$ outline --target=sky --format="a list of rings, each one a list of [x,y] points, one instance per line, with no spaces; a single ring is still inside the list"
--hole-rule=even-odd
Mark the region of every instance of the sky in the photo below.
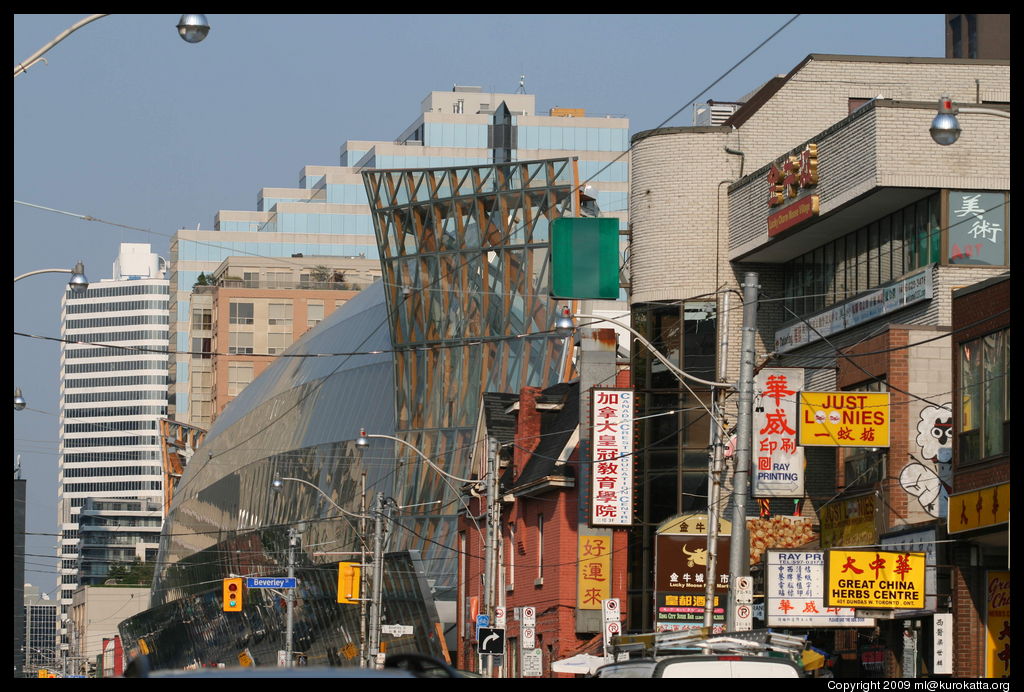
[[[774,76],[787,73],[811,53],[929,57],[944,56],[944,15],[600,15],[406,15],[207,15],[211,34],[200,44],[187,44],[177,36],[178,15],[112,15],[83,26],[45,54],[45,60],[14,79],[14,200],[141,229],[133,230],[13,203],[14,276],[41,269],[68,268],[83,260],[90,282],[110,277],[120,242],[149,243],[157,254],[169,258],[169,240],[179,228],[211,228],[218,210],[253,210],[261,187],[298,187],[300,169],[307,165],[336,165],[345,140],[392,140],[414,121],[428,92],[473,85],[490,92],[515,93],[524,74],[526,91],[536,95],[538,114],[552,107],[586,108],[587,115],[628,116],[631,134],[658,127],[692,125],[692,103],[738,100]],[[14,386],[21,388],[29,407],[14,414],[14,465],[20,461],[28,492],[26,580],[54,596],[56,587],[59,343],[14,335]],[[68,275],[51,273],[26,278],[14,284],[13,331],[40,337],[60,337],[59,306]],[[13,63],[21,62],[86,15],[14,15]],[[770,37],[769,41],[734,69],[753,49]]]

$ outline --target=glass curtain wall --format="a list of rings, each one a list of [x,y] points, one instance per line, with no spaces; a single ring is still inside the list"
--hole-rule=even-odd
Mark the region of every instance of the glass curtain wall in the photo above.
[[[395,357],[396,434],[457,477],[468,478],[469,451],[483,391],[518,392],[522,386],[548,387],[560,381],[564,342],[553,334],[557,305],[549,296],[549,226],[553,219],[575,212],[576,159],[565,158],[419,170],[376,170],[363,172],[378,239]],[[462,506],[450,481],[426,465],[411,451],[397,445],[396,502],[411,506],[443,498],[448,501],[439,509],[404,516],[406,547],[420,549],[436,580],[436,591],[453,599],[456,584],[455,517]]]

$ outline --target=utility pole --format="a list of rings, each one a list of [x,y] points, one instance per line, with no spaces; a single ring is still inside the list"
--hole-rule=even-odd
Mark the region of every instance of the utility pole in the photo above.
[[[736,617],[735,589],[738,576],[749,576],[749,552],[746,522],[746,507],[751,463],[753,386],[758,299],[759,289],[757,272],[746,272],[743,286],[743,319],[740,368],[738,388],[737,437],[735,456],[735,477],[733,491],[733,515],[730,548],[730,585],[727,616],[727,631],[735,631]]]
[[[720,402],[725,392],[720,388],[712,388],[712,416],[710,420],[712,452],[708,509],[707,561],[705,583],[705,596],[704,627],[713,627],[714,602],[717,588],[718,539],[720,532],[721,478],[723,460],[724,434],[723,407]],[[719,365],[717,378],[721,383],[727,376],[727,361],[729,298],[730,294],[727,292],[722,295],[722,310],[718,318],[718,324],[726,323],[722,329],[718,361]]]
[[[370,655],[374,657],[374,667],[379,669],[383,667],[380,658],[380,646],[382,611],[381,597],[383,582],[384,537],[385,501],[383,493],[379,492],[376,497],[374,516],[375,529],[374,534],[374,548],[373,593],[370,605],[369,640]]]
[[[285,667],[293,667],[293,623],[294,619],[293,606],[295,588],[285,589],[286,609],[286,627],[285,652],[286,656]],[[288,576],[290,581],[295,575],[295,557],[294,552],[299,540],[299,531],[292,526],[288,530]]]
[[[498,466],[497,439],[488,437],[488,463],[486,496],[487,500],[486,519],[483,609],[493,624],[496,613],[497,600],[495,587],[498,568],[496,555],[500,542],[497,535],[499,528],[500,499],[498,495]],[[486,654],[484,676],[491,677],[493,673],[493,654]]]
[[[367,577],[366,566],[366,546],[364,537],[366,536],[366,475],[365,470],[361,475],[361,491],[359,529],[360,553],[360,586],[359,590],[360,598],[359,604],[360,610],[360,668],[369,668],[369,662],[367,648],[367,602],[365,597]]]

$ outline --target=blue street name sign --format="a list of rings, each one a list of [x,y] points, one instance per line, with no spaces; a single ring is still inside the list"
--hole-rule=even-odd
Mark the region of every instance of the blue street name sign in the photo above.
[[[268,588],[291,589],[296,588],[296,578],[280,577],[248,577],[246,580],[246,586],[249,588]]]
[[[476,620],[476,624],[477,628],[488,627],[489,625],[489,616],[486,614],[478,614]]]

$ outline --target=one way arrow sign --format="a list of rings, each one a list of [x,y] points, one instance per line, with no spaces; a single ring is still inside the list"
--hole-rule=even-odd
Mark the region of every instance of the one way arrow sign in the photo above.
[[[504,644],[505,630],[502,628],[480,628],[478,637],[480,654],[496,654],[500,655],[504,653]]]

